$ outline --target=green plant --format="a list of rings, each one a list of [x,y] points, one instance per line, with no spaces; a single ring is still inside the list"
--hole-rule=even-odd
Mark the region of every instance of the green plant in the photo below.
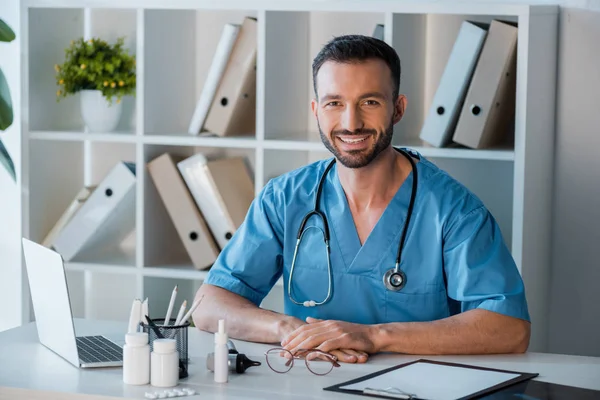
[[[0,130],[5,131],[13,122],[13,117],[12,102],[9,87],[1,68],[0,70]],[[14,164],[10,156],[1,139],[0,140],[0,162],[6,169],[14,180],[16,181],[16,174]],[[4,21],[0,19],[0,42],[10,42],[14,40],[16,36],[12,30]]]
[[[93,38],[86,41],[82,38],[72,41],[69,47],[65,51],[65,62],[61,65],[55,65],[56,77],[56,82],[59,87],[57,91],[57,101],[82,90],[100,90],[110,105],[115,97],[118,104],[124,95],[135,94],[136,82],[136,76],[135,69],[136,65],[135,56],[129,54],[128,50],[124,48],[124,38],[120,37],[113,46],[98,38]]]

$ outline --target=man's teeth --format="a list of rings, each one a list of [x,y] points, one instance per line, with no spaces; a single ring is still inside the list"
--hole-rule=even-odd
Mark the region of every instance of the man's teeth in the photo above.
[[[346,143],[352,144],[361,142],[367,139],[367,137],[364,137],[360,139],[347,139],[341,138],[339,139]]]

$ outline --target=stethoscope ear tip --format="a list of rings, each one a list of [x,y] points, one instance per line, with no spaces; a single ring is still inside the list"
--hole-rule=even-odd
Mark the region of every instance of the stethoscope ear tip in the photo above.
[[[306,307],[312,307],[316,306],[316,302],[313,300],[307,300],[303,302],[303,305]]]

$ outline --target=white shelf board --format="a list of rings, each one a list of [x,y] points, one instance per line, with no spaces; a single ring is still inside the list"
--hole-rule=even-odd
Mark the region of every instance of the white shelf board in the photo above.
[[[147,266],[142,268],[142,272],[143,276],[150,277],[175,278],[195,280],[204,280],[208,274],[208,270],[198,270],[190,265],[165,265],[163,266]]]
[[[135,266],[131,265],[119,265],[99,263],[83,262],[65,262],[65,269],[68,271],[87,271],[99,273],[116,274],[135,274],[138,270]]]
[[[29,134],[29,138],[33,140],[58,141],[84,141],[109,142],[134,143],[139,140],[135,134],[131,132],[92,133],[87,133],[80,131],[31,131]]]
[[[255,138],[251,136],[237,137],[198,136],[185,133],[179,134],[148,134],[144,135],[142,140],[144,144],[170,145],[181,146],[194,146],[207,147],[230,148],[256,148],[257,142]]]
[[[175,278],[197,280],[204,280],[208,274],[208,270],[198,270],[190,265],[167,265],[163,266],[149,266],[142,268],[142,274],[147,277]],[[280,278],[275,284],[275,286],[283,286],[283,280]]]
[[[407,147],[412,149],[429,158],[443,158],[466,159],[491,160],[496,161],[514,161],[514,150],[490,150],[478,149],[456,148],[440,148],[425,146],[420,141],[416,144],[411,142],[395,144],[398,147]],[[324,152],[328,151],[320,141],[281,139],[283,140],[265,140],[262,144],[264,149],[273,150],[320,151]]]
[[[23,7],[85,8],[127,8],[205,10],[251,10],[298,11],[337,12],[387,12],[414,14],[440,13],[445,14],[486,15],[500,15],[545,14],[557,12],[557,6],[551,1],[535,0],[529,4],[515,1],[495,2],[474,1],[444,2],[437,0],[400,0],[396,1],[382,0],[339,0],[335,1],[311,0],[293,1],[271,0],[254,0],[251,4],[246,0],[222,0],[217,2],[213,0],[172,0],[168,2],[161,0],[122,0],[118,1],[102,0],[23,0]]]

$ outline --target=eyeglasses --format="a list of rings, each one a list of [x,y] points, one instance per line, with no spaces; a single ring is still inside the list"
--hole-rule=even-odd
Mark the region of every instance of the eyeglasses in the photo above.
[[[292,369],[295,359],[304,359],[306,365],[309,371],[316,375],[326,375],[335,367],[341,367],[337,361],[337,357],[331,354],[315,349],[303,349],[297,350],[293,355],[289,350],[282,348],[274,348],[265,352],[266,362],[272,370],[278,373],[285,373]]]

